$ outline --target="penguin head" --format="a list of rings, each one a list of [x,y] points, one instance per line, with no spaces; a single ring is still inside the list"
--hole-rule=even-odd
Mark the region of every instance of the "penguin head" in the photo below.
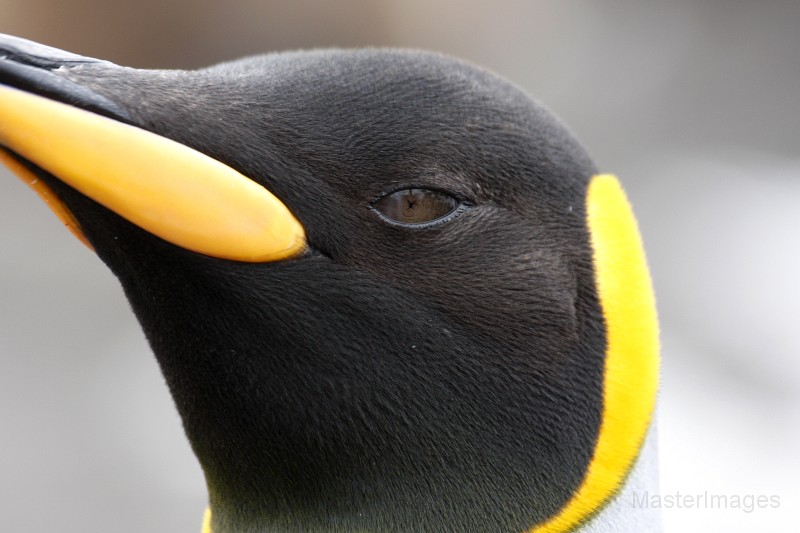
[[[593,187],[602,222],[620,194],[611,178],[600,177],[583,148],[559,121],[512,84],[474,66],[435,54],[380,50],[333,50],[269,54],[193,71],[136,70],[73,55],[12,38],[2,38],[0,66],[0,144],[10,165],[43,181],[76,230],[117,275],[163,371],[208,484],[214,531],[425,530],[561,531],[584,522],[610,500],[631,468],[649,422],[655,385],[654,316],[638,327],[643,373],[625,372],[622,399],[645,395],[633,429],[622,423],[625,440],[602,441],[618,412],[609,416],[609,360],[611,315],[598,284],[598,224],[591,223]],[[36,153],[9,131],[23,129],[2,107],[4,99],[33,117],[42,101],[75,111],[89,124],[68,122],[76,137],[105,138],[93,121],[135,132],[119,161],[97,163],[90,149],[86,165],[103,188],[106,168],[148,163],[148,142],[169,142],[247,179],[226,188],[266,191],[275,202],[255,205],[255,213],[274,212],[285,240],[267,246],[273,255],[257,257],[214,231],[228,226],[228,211],[205,210],[206,194],[201,188],[174,196],[173,177],[194,181],[197,167],[179,167],[165,175],[157,157],[137,175],[163,197],[151,226],[135,217],[151,208],[129,207],[130,185],[103,195],[49,161],[55,146]],[[184,225],[201,237],[192,244],[160,231],[162,218],[181,218],[185,208],[201,219]],[[646,285],[632,296],[634,310],[653,308],[636,236],[628,245]],[[602,445],[623,457],[587,496]]]

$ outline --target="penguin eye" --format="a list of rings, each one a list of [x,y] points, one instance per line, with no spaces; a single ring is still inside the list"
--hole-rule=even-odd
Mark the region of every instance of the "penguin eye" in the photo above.
[[[451,195],[439,191],[417,188],[410,188],[393,192],[384,196],[375,202],[374,208],[391,221],[411,225],[420,225],[441,219],[457,210],[459,206],[459,201]]]

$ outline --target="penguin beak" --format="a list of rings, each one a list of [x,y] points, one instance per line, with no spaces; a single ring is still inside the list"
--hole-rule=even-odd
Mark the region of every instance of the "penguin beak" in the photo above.
[[[97,62],[17,39],[0,36],[0,160],[36,190],[65,224],[82,240],[88,242],[68,208],[36,177],[35,170],[41,169],[146,231],[180,247],[209,256],[237,261],[262,262],[278,261],[298,256],[306,249],[305,229],[287,207],[267,189],[230,167],[187,146],[126,123],[127,113],[102,97],[72,83],[56,83],[58,63]],[[60,101],[78,102],[83,109]],[[49,68],[34,68],[45,63]]]

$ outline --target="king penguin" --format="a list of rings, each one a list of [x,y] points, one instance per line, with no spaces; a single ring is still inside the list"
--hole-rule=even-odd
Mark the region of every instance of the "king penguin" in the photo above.
[[[658,532],[657,512],[635,504],[658,487],[653,421],[658,378],[658,333],[653,294],[635,219],[616,177],[600,173],[567,128],[515,86],[479,68],[437,54],[397,50],[324,50],[261,55],[193,71],[131,69],[8,36],[0,36],[0,152],[3,162],[39,192],[59,217],[116,275],[158,361],[206,480],[210,504],[202,526],[205,533],[321,532]]]

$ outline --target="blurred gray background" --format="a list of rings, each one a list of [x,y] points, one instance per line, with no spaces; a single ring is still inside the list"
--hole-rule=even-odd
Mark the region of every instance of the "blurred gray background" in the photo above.
[[[665,509],[664,522],[669,532],[794,531],[800,519],[800,281],[800,1],[541,1],[355,0],[112,2],[104,0],[41,1],[0,0],[0,31],[130,66],[188,68],[266,51],[324,46],[398,46],[437,50],[479,63],[514,81],[561,116],[589,148],[601,168],[621,175],[637,211],[651,263],[662,321],[663,377],[659,418],[662,494],[778,495],[779,509]],[[156,364],[116,281],[100,262],[66,231],[34,194],[4,170],[0,170],[0,530],[11,532],[197,532],[206,500],[204,483]]]

